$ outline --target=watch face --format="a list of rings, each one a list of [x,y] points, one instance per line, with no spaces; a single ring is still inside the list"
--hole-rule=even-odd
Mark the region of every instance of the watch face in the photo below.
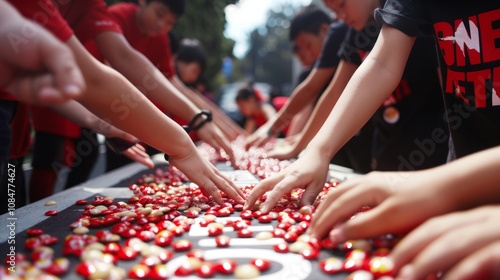
[[[390,106],[390,107],[385,108],[383,114],[383,118],[386,122],[390,124],[394,124],[397,123],[400,117],[400,114],[398,110],[394,107]]]

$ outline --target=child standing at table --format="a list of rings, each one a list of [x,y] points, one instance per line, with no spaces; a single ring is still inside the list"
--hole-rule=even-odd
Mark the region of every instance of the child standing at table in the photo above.
[[[339,97],[342,98],[349,88],[344,88],[363,61],[369,57],[379,34],[380,26],[374,21],[372,14],[375,9],[384,5],[377,0],[364,3],[349,2],[345,11],[340,1],[324,1],[328,6],[334,10],[339,18],[349,23],[353,28],[347,34],[340,51],[342,60],[328,91],[322,98],[322,103],[315,111],[307,126],[304,139],[298,142],[297,146],[309,144],[307,150],[316,150],[316,145],[308,140],[325,134],[325,129],[331,133],[323,139],[322,147],[329,150],[333,144],[337,145],[335,153],[349,140],[338,132],[348,128],[351,137],[374,115],[375,130],[372,151],[372,165],[375,170],[416,170],[436,166],[445,162],[448,151],[447,128],[443,120],[444,108],[438,76],[433,41],[428,38],[419,38],[408,52],[408,60],[401,69],[401,74],[394,77],[390,88],[385,84],[386,91],[373,98],[374,92],[379,93],[377,88],[368,87],[361,89],[356,89],[357,99],[352,101],[349,108],[341,108],[356,116],[345,117],[335,125],[335,133],[328,123],[321,125],[328,116],[339,111],[334,106]],[[274,187],[273,195],[268,195],[266,205],[261,211],[269,211],[283,194],[299,185],[306,188],[302,201],[303,204],[312,204],[322,186],[316,177],[314,183],[303,184],[305,177],[298,180],[293,176],[283,177],[288,170],[262,181],[254,188],[247,201],[248,208],[265,192]],[[321,152],[322,160],[315,160],[315,172],[326,172],[328,169],[323,157],[335,154]],[[355,120],[361,120],[355,125],[351,125]],[[384,93],[386,99],[381,99]],[[297,162],[302,162],[302,156]],[[309,184],[314,186],[309,188]]]

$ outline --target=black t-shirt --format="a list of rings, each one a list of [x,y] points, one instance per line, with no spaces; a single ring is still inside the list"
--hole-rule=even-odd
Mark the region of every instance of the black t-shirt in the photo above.
[[[446,118],[449,124],[456,156],[461,157],[471,153],[492,147],[500,144],[500,1],[482,1],[472,2],[463,0],[451,1],[411,0],[389,0],[384,8],[376,11],[377,20],[395,27],[410,36],[432,35],[436,38],[443,83],[446,109]]]
[[[433,38],[420,38],[416,41],[408,60],[401,81],[397,87],[375,113],[372,120],[375,125],[372,148],[372,169],[377,170],[416,170],[432,167],[445,163],[448,150],[448,130],[443,120],[444,108],[437,71],[438,67]],[[359,65],[373,48],[380,30],[380,25],[371,20],[361,32],[351,29],[348,33],[340,51],[341,59]]]
[[[341,22],[333,22],[330,26],[325,40],[323,44],[322,50],[320,55],[315,63],[314,67],[321,68],[330,68],[337,67],[341,59],[338,56],[338,52],[341,44],[348,30],[348,26]]]

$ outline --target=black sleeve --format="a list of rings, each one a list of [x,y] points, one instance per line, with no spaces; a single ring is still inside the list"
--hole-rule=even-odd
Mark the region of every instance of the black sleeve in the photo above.
[[[335,22],[330,25],[327,36],[323,45],[321,53],[314,66],[318,68],[330,68],[337,67],[339,63],[340,59],[338,53],[341,44],[348,30],[348,26],[343,23],[339,22]]]
[[[433,36],[433,30],[427,6],[427,2],[423,0],[387,0],[387,1],[382,9],[379,8],[375,10],[375,19],[381,24],[387,24],[398,29],[407,35],[415,37],[418,36]]]

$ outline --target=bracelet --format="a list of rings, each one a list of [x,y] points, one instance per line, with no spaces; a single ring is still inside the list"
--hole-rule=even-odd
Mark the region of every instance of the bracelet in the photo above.
[[[208,122],[211,122],[212,120],[212,113],[208,110],[202,110],[194,116],[190,122],[188,126],[190,129],[195,131],[199,129]],[[201,117],[202,119],[199,123],[198,121]]]

